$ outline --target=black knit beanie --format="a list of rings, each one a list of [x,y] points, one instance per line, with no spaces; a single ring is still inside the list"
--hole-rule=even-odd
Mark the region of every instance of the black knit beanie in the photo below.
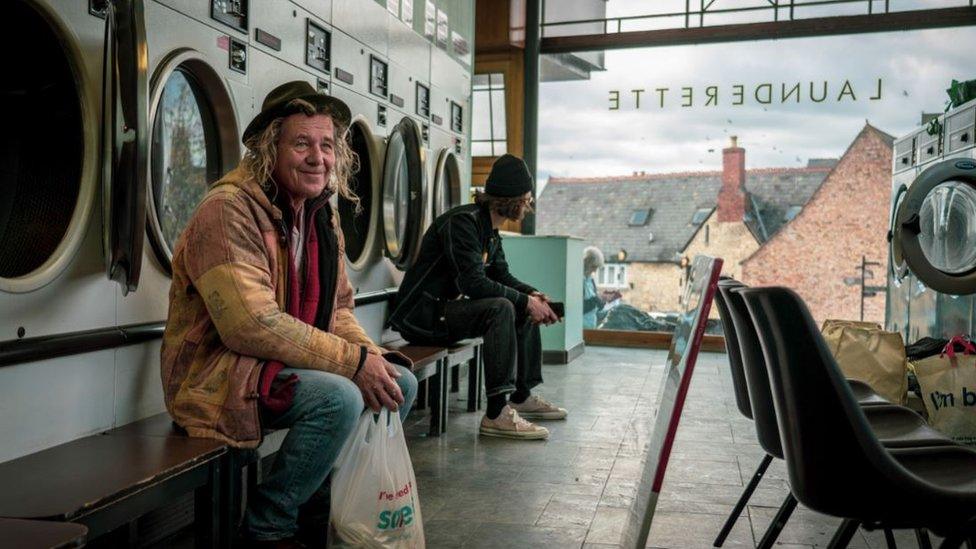
[[[527,166],[523,160],[510,154],[504,154],[495,161],[486,182],[485,189],[486,194],[499,197],[517,197],[533,190],[533,181]]]

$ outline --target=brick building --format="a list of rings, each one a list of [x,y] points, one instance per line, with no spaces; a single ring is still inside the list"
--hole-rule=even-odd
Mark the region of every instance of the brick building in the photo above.
[[[602,250],[609,263],[597,277],[600,287],[621,289],[625,301],[645,311],[673,312],[681,309],[680,299],[686,274],[685,267],[694,255],[704,253],[725,259],[724,274],[741,278],[740,262],[752,256],[804,207],[836,163],[836,159],[811,159],[806,167],[745,169],[745,149],[737,146],[734,137],[731,146],[723,150],[723,171],[669,173],[597,178],[551,178],[538,200],[537,230],[538,234],[569,234],[581,237]]]
[[[861,305],[860,270],[862,256],[881,265],[869,267],[875,278],[867,280],[867,285],[884,286],[887,266],[887,241],[893,137],[867,123],[799,215],[742,263],[742,280],[749,285],[784,285],[795,289],[807,302],[814,317],[819,321],[829,318],[858,319]],[[864,299],[865,319],[884,323],[885,293]]]

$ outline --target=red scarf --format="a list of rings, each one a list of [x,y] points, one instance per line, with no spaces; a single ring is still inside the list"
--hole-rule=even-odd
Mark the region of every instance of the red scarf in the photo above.
[[[314,324],[320,298],[320,292],[318,244],[314,212],[308,212],[308,228],[305,240],[304,260],[306,265],[304,286],[299,284],[299,276],[290,245],[288,249],[287,313],[310,325]],[[273,383],[285,365],[279,361],[267,361],[261,373],[259,383],[259,403],[274,414],[280,414],[288,410],[291,406],[298,377],[294,373],[284,380]]]

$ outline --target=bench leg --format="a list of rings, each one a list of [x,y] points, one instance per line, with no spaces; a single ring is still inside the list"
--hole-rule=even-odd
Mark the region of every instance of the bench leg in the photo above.
[[[468,412],[474,412],[481,409],[481,401],[483,396],[484,386],[484,371],[482,357],[482,347],[476,347],[474,350],[474,357],[469,361],[468,384],[468,403],[467,408]]]
[[[447,409],[447,399],[448,389],[446,360],[442,359],[437,363],[437,373],[429,378],[428,389],[428,394],[430,406],[430,423],[429,436],[439,436],[446,431]]]
[[[213,548],[220,547],[226,530],[223,524],[222,515],[223,511],[221,503],[223,480],[224,460],[218,459],[209,464],[208,481],[206,485],[200,487],[195,490],[194,515],[194,525],[195,547],[200,548],[206,547]]]
[[[245,464],[245,458],[238,450],[230,450],[226,456],[221,474],[222,494],[224,501],[219,510],[219,529],[220,535],[219,546],[223,548],[232,548],[235,542],[243,507],[243,492],[242,469]]]
[[[413,408],[413,410],[424,410],[427,406],[429,383],[428,379],[423,379],[418,381],[418,389]]]
[[[451,366],[451,376],[450,393],[458,393],[459,391],[460,372],[460,368],[458,364]]]

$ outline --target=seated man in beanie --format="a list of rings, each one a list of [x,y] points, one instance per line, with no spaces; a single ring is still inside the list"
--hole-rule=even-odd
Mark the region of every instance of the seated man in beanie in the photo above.
[[[351,113],[343,101],[317,93],[307,82],[289,82],[271,91],[242,138],[248,150],[240,165],[212,186],[175,245],[169,313],[162,346],[162,378],[166,405],[174,420],[192,436],[216,438],[236,447],[254,448],[262,441],[262,428],[290,428],[265,481],[249,497],[243,533],[250,545],[261,547],[302,547],[295,534],[322,547],[327,529],[328,476],[340,450],[367,404],[375,412],[382,406],[406,416],[418,386],[405,358],[389,354],[372,342],[353,316],[353,291],[345,272],[343,236],[329,198],[336,193],[355,201],[347,182],[356,161],[346,138]]]
[[[498,228],[507,219],[520,221],[531,207],[533,182],[525,163],[519,158],[506,154],[495,161],[483,192],[478,194],[474,204],[458,206],[439,216],[424,235],[417,261],[407,272],[399,289],[397,304],[389,323],[411,343],[447,345],[465,338],[484,337],[485,388],[488,401],[487,412],[480,425],[480,434],[519,439],[546,439],[549,431],[522,418],[564,419],[567,411],[530,392],[542,382],[540,325],[559,321],[544,295],[509,273]]]

